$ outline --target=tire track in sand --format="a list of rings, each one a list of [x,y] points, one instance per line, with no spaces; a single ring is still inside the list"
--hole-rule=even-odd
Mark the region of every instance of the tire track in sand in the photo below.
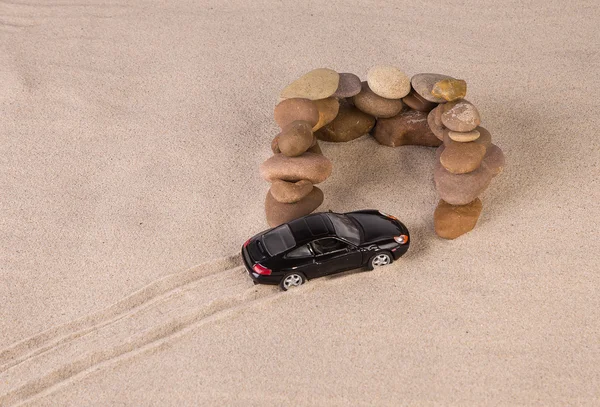
[[[30,401],[49,393],[77,378],[101,367],[159,347],[199,326],[251,306],[257,301],[275,297],[278,292],[276,288],[253,285],[246,275],[245,267],[239,266],[205,274],[188,273],[186,278],[169,276],[159,280],[161,289],[146,290],[142,289],[106,310],[113,310],[110,314],[104,311],[48,331],[63,333],[69,327],[88,327],[75,333],[44,351],[35,353],[0,374],[0,405],[12,405]],[[132,305],[140,306],[140,300],[136,294],[141,292],[153,293],[142,298],[156,298],[159,292],[169,294],[133,312],[115,314],[114,310],[132,309]],[[222,265],[230,265],[238,259],[230,258],[222,261]],[[42,338],[54,337],[47,334]],[[126,301],[134,297],[136,301]],[[196,277],[190,280],[190,274]],[[171,277],[168,283],[163,281]],[[98,323],[90,325],[93,320]],[[149,285],[155,286],[158,282]]]
[[[181,272],[171,274],[154,281],[108,307],[104,309],[67,323],[53,327],[15,343],[0,351],[0,374],[26,360],[65,342],[79,337],[128,315],[137,309],[167,296],[178,288],[208,276],[242,265],[241,255],[237,254],[222,259],[209,261]]]

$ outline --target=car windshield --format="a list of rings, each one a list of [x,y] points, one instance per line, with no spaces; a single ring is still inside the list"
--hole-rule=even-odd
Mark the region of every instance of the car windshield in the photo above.
[[[327,213],[328,218],[330,219],[334,227],[336,235],[356,245],[360,244],[360,232],[356,224],[348,217],[344,215],[340,214],[331,213]]]
[[[296,242],[288,225],[282,225],[268,232],[262,237],[262,241],[267,252],[270,256],[274,256],[279,254],[295,246]]]

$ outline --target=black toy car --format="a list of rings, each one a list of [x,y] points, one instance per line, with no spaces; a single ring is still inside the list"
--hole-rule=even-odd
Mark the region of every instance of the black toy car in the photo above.
[[[409,248],[409,231],[397,218],[376,210],[362,210],[343,214],[328,212],[311,214],[265,231],[249,239],[242,247],[242,257],[249,274],[255,283],[279,285],[284,290],[303,284],[306,280],[365,266],[368,270],[389,264],[403,255]]]

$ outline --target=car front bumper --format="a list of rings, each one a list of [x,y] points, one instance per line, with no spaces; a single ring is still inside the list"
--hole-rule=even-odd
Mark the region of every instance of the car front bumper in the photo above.
[[[408,250],[410,242],[407,242],[406,244],[395,247],[390,250],[395,261],[396,260],[397,260],[405,254]]]

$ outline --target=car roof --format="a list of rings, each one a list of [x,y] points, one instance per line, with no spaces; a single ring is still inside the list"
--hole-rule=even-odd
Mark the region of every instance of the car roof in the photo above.
[[[318,237],[323,237],[335,235],[335,231],[332,223],[326,215],[326,214],[319,213],[306,216],[292,221],[288,223],[294,237],[298,245],[303,244]]]

